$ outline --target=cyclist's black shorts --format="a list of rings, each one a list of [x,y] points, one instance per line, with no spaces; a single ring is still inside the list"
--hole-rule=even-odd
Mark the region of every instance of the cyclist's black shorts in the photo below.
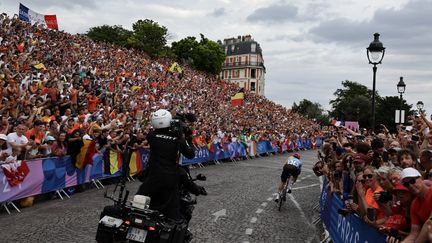
[[[300,174],[301,170],[296,167],[296,166],[288,164],[285,164],[283,168],[283,170],[281,176],[281,180],[284,184],[287,181],[288,177],[293,176],[298,176]]]

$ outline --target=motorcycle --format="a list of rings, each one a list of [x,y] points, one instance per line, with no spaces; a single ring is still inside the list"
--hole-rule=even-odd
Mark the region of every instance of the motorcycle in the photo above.
[[[192,196],[187,186],[180,186],[180,210],[184,220],[173,220],[166,217],[163,214],[156,210],[149,209],[151,198],[141,195],[135,195],[132,201],[128,204],[129,191],[125,187],[126,179],[122,179],[116,186],[111,196],[108,196],[106,191],[104,197],[113,201],[114,205],[105,207],[101,214],[96,236],[96,242],[101,243],[128,242],[153,243],[186,243],[191,241],[192,235],[188,229],[189,222],[191,218],[196,202],[196,196]],[[194,194],[208,195],[203,187],[196,186],[200,190]],[[206,177],[199,174],[194,179],[190,178],[191,182],[198,180],[206,180]],[[116,191],[118,186],[120,186],[118,198],[113,197]]]

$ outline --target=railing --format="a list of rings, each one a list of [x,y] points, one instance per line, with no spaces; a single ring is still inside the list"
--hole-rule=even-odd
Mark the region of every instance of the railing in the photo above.
[[[246,62],[237,62],[227,63],[223,63],[223,67],[234,67],[251,66],[260,66],[264,67],[264,63],[263,62],[259,62],[250,61]]]

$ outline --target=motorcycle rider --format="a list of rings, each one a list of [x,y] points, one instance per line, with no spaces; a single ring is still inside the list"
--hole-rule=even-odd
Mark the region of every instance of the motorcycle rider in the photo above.
[[[137,194],[151,197],[150,205],[150,209],[158,210],[166,216],[171,219],[177,220],[181,219],[180,210],[180,205],[179,184],[181,177],[178,165],[178,161],[180,154],[190,159],[194,158],[194,152],[191,141],[192,137],[190,136],[185,137],[185,134],[177,129],[172,129],[172,115],[168,110],[160,109],[150,115],[151,124],[154,130],[147,135],[147,140],[150,146],[150,155],[148,164],[141,179],[142,184],[138,190]]]

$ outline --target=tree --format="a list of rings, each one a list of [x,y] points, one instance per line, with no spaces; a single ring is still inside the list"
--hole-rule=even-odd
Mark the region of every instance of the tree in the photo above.
[[[181,60],[190,61],[188,62],[193,62],[193,57],[199,45],[199,44],[195,37],[193,37],[189,36],[177,42],[173,42],[171,48],[174,54]]]
[[[404,99],[402,102],[398,96],[385,96],[387,97],[379,98],[377,101],[376,118],[377,124],[383,124],[392,132],[396,132],[395,114],[395,110],[399,110],[402,104],[402,110],[406,110],[405,117],[405,122],[407,122],[407,118],[409,115],[413,115],[414,111],[411,109],[413,105],[409,105]]]
[[[93,40],[97,41],[101,41],[111,43],[122,46],[126,46],[128,38],[132,35],[132,31],[127,30],[122,27],[123,26],[117,25],[112,26],[106,25],[101,25],[103,26],[99,26],[90,28],[86,35]]]
[[[160,55],[166,52],[165,48],[167,40],[167,35],[168,31],[166,27],[160,25],[152,20],[147,19],[143,20],[139,20],[133,24],[133,33],[128,39],[128,44],[132,47],[141,50],[145,52],[150,56],[155,57]]]
[[[226,56],[223,50],[219,44],[204,37],[204,35],[200,33],[201,39],[199,43],[195,37],[187,37],[177,42],[173,42],[171,48],[180,60],[185,60],[192,64],[196,69],[216,74],[220,73],[224,61]]]
[[[361,127],[369,127],[371,123],[370,119],[371,115],[371,103],[372,91],[365,86],[353,81],[346,80],[342,82],[343,88],[337,89],[334,93],[336,99],[330,101],[330,105],[332,105],[332,109],[330,115],[339,120],[348,121],[358,121]],[[378,92],[376,93],[377,100],[379,98]]]
[[[316,102],[314,103],[306,99],[303,99],[298,105],[294,102],[292,109],[293,111],[302,115],[310,119],[314,119],[319,123],[322,125],[328,125],[329,120],[327,115],[323,115],[323,110],[320,104]]]

